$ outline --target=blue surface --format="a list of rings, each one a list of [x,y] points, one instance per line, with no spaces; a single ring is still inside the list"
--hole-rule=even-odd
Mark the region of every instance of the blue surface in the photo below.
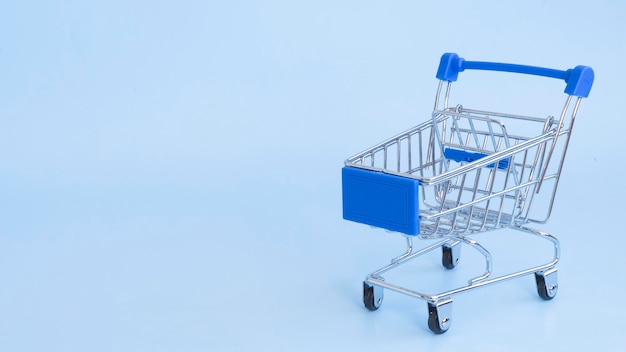
[[[617,298],[626,290],[626,237],[621,232],[626,189],[621,163],[615,162],[616,151],[626,150],[625,121],[620,110],[626,73],[620,69],[626,56],[626,4],[621,1],[447,1],[193,1],[3,1],[0,26],[0,352],[195,351],[580,351],[619,350],[625,344],[621,317],[626,315],[626,301]],[[405,238],[342,220],[340,169],[345,158],[430,117],[438,81],[432,75],[443,52],[457,52],[473,60],[523,63],[545,67],[571,67],[584,63],[597,71],[592,94],[581,104],[551,220],[540,228],[562,239],[558,297],[547,303],[537,297],[532,276],[458,296],[454,302],[452,327],[446,334],[437,337],[428,331],[426,303],[388,292],[379,311],[369,313],[361,303],[363,277],[404,251]],[[562,81],[466,70],[452,95],[467,107],[543,115],[559,113],[564,99]],[[445,271],[436,252],[408,268],[405,279],[428,292],[451,281],[462,282],[484,268],[471,250],[463,250],[459,267]],[[543,247],[505,231],[475,237],[494,254],[494,269],[499,273],[540,260]]]
[[[344,167],[342,171],[342,188],[343,218],[349,220],[414,236],[419,233],[418,196],[419,182],[413,179],[356,168]]]

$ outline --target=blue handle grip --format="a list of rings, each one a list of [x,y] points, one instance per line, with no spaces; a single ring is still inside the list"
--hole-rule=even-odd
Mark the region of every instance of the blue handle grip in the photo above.
[[[547,68],[531,66],[503,63],[472,61],[467,61],[454,53],[447,53],[442,56],[436,77],[441,80],[450,81],[456,81],[458,77],[458,73],[467,69],[509,72],[534,75],[560,79],[564,80],[567,84],[564,93],[579,97],[588,97],[590,91],[593,84],[594,76],[593,68],[586,66],[576,66],[575,68],[564,71]]]

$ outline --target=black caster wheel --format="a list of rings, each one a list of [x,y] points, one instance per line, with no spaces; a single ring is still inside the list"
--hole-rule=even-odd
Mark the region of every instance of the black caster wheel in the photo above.
[[[448,299],[437,303],[428,302],[428,326],[431,331],[436,334],[442,334],[448,331],[451,322],[452,300]]]
[[[458,263],[460,259],[460,244],[461,243],[457,242],[453,244],[446,244],[442,245],[442,265],[447,269],[451,269],[455,268]]]
[[[363,281],[363,302],[365,306],[368,310],[373,311],[377,310],[381,306],[383,299],[383,288],[381,287],[371,285]]]
[[[450,327],[450,322],[452,314],[452,299],[448,299],[443,301],[435,303],[431,302],[428,302],[428,328],[433,332],[438,335],[442,334],[447,331]]]
[[[538,295],[545,300],[550,300],[554,298],[558,290],[558,284],[557,269],[553,268],[543,272],[535,272],[535,278]]]

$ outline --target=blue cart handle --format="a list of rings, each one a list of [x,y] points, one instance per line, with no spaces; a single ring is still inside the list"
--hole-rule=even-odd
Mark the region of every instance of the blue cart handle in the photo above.
[[[454,53],[446,53],[442,56],[436,77],[439,79],[452,82],[457,80],[459,72],[466,70],[484,70],[510,72],[542,76],[564,80],[567,84],[564,93],[579,97],[588,97],[590,91],[594,80],[594,73],[591,67],[579,65],[574,68],[563,71],[554,69],[539,67],[522,65],[503,63],[472,61],[468,61],[460,57]]]

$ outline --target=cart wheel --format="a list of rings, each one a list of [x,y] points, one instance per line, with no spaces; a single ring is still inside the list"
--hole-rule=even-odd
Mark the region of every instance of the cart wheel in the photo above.
[[[436,334],[443,334],[449,329],[451,321],[452,302],[451,298],[441,302],[436,303],[428,302],[428,310],[429,314],[428,319],[428,326],[431,331]]]
[[[447,269],[451,269],[455,268],[458,263],[460,259],[460,251],[461,247],[459,242],[452,244],[446,244],[442,245],[442,265]]]
[[[543,272],[535,272],[535,278],[538,294],[542,299],[546,300],[550,300],[554,298],[558,290],[558,282],[557,269],[553,268]]]
[[[374,311],[378,309],[381,305],[383,300],[383,288],[381,287],[371,285],[363,281],[363,302],[366,308],[370,310],[370,311]]]

